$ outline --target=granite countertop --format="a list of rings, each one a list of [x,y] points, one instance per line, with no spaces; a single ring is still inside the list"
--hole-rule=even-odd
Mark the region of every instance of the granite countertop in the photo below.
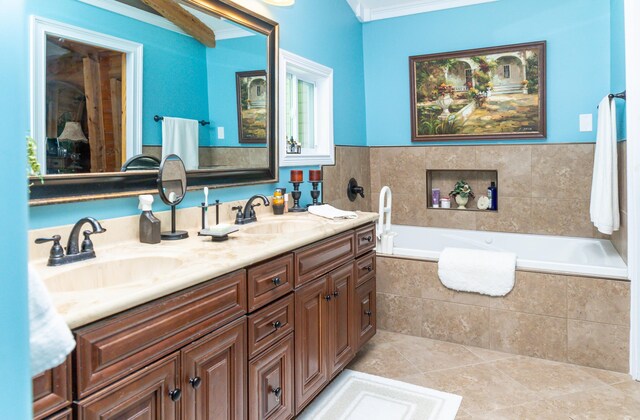
[[[321,218],[307,213],[289,214],[282,216],[265,214],[259,215],[259,222],[240,227],[240,231],[230,235],[230,240],[223,242],[212,242],[210,238],[197,236],[198,228],[185,229],[189,232],[189,239],[177,241],[165,241],[155,245],[143,244],[131,238],[115,242],[96,244],[97,258],[59,267],[48,267],[40,249],[38,258],[31,261],[49,289],[54,304],[71,328],[76,328],[192,286],[268,259],[376,220],[379,216],[375,213],[357,212],[359,218],[336,221]],[[278,220],[291,222],[284,233],[247,233],[257,226],[263,226]],[[110,282],[109,287],[104,287],[104,282]]]

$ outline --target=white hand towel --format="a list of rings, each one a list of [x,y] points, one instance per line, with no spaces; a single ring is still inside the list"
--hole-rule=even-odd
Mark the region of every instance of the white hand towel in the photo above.
[[[593,172],[590,209],[590,217],[595,226],[601,233],[610,235],[615,231],[619,230],[620,221],[618,191],[617,144],[616,109],[615,101],[607,96],[600,103],[598,113],[598,123]]]
[[[29,267],[29,305],[30,327],[30,359],[32,376],[36,375],[61,364],[75,347],[75,342],[71,332],[64,320],[57,312],[53,305],[47,289],[35,270]]]
[[[504,296],[513,289],[515,281],[516,253],[502,252],[456,248],[445,248],[440,255],[438,263],[438,275],[443,285],[454,290],[479,293],[491,296]]]
[[[358,217],[357,213],[350,211],[346,211],[340,210],[328,204],[312,206],[308,208],[309,213],[322,217],[333,220],[340,219],[354,219]]]
[[[167,117],[164,117],[162,125],[162,156],[163,158],[170,154],[176,154],[181,158],[185,166],[186,170],[195,170],[199,169],[199,150],[198,146],[199,126],[199,122],[195,120]]]

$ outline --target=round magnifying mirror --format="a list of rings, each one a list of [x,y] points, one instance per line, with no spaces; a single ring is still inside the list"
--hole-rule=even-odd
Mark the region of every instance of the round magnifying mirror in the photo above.
[[[162,232],[161,237],[166,240],[174,240],[187,238],[189,234],[185,231],[176,231],[176,207],[183,199],[187,190],[187,176],[184,164],[180,157],[174,154],[170,154],[163,159],[160,165],[158,179],[158,186],[159,194],[163,202],[171,206],[171,232]]]

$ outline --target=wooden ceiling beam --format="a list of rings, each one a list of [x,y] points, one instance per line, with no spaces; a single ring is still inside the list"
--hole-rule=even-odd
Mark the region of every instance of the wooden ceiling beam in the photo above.
[[[173,0],[142,0],[143,3],[153,8],[164,17],[179,27],[188,34],[199,41],[207,47],[214,48],[216,44],[215,35],[214,31],[195,16],[189,12]]]

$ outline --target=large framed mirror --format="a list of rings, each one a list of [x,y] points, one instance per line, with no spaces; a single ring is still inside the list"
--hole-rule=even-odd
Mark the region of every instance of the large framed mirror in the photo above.
[[[32,76],[31,134],[37,145],[37,157],[42,169],[43,182],[32,178],[31,205],[133,195],[154,190],[160,161],[165,155],[176,154],[186,163],[189,189],[271,182],[277,181],[277,88],[278,24],[226,0],[58,0],[55,8],[42,0],[26,0],[30,3]],[[256,90],[260,100],[253,99],[244,114],[238,112],[239,87],[236,76],[245,72],[261,72],[264,80]],[[246,142],[246,131],[256,134],[253,141]]]

